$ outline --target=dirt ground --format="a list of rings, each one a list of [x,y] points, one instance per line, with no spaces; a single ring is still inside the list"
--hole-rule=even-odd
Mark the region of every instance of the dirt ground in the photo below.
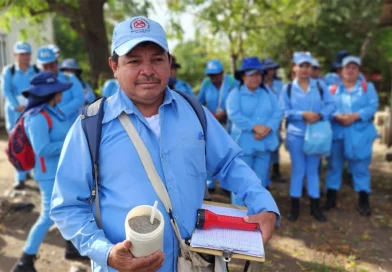
[[[376,143],[372,165],[372,182],[373,192],[371,196],[371,203],[374,214],[369,218],[360,217],[356,210],[357,196],[348,184],[344,183],[338,199],[338,208],[327,213],[328,222],[324,223],[316,222],[309,214],[309,205],[307,197],[303,197],[301,204],[301,214],[299,220],[293,223],[286,220],[285,216],[289,211],[290,205],[288,194],[289,183],[273,184],[271,188],[271,192],[277,201],[282,215],[281,226],[272,239],[266,246],[266,261],[263,265],[262,271],[386,271],[392,271],[392,165],[384,161],[384,155],[386,148]],[[11,189],[14,177],[14,172],[3,151],[6,144],[5,133],[0,133],[0,267],[0,271],[8,272],[22,252],[24,242],[33,223],[39,215],[40,199],[38,190],[34,181],[28,181],[28,189],[16,194]],[[80,265],[89,271],[88,264],[72,263],[64,259],[64,241],[56,228],[52,228],[39,251],[39,258],[36,263],[37,271],[69,271],[71,266]],[[15,211],[15,204],[22,201],[29,201],[35,204],[35,208],[31,211]],[[289,177],[290,168],[287,153],[282,147],[281,151],[282,167],[286,177]],[[216,201],[229,202],[228,198],[218,189],[217,193],[211,196]],[[241,271],[242,263],[238,262],[232,265],[231,271]]]

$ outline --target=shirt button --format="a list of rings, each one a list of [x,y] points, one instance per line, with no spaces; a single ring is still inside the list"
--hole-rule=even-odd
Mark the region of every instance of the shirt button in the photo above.
[[[175,214],[174,217],[176,220],[179,218],[178,214]]]

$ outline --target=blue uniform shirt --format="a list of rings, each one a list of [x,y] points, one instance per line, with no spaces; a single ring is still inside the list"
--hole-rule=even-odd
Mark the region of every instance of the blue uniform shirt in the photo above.
[[[304,136],[306,127],[306,124],[302,116],[303,112],[310,111],[321,114],[323,120],[328,120],[335,109],[335,105],[333,97],[324,84],[319,84],[322,89],[322,98],[320,95],[316,80],[309,78],[309,86],[306,94],[300,87],[296,79],[292,82],[291,97],[288,96],[288,84],[285,85],[280,101],[281,107],[283,109],[284,115],[288,123],[287,132],[299,136]]]
[[[283,83],[282,81],[278,79],[274,79],[271,86],[264,84],[265,86],[275,94],[278,100],[279,101],[281,93],[283,89]]]
[[[224,80],[220,89],[217,89],[211,82],[210,78],[205,78],[202,83],[198,97],[199,102],[204,105],[214,114],[220,109],[225,110],[226,108],[226,101],[229,94],[230,90],[239,85],[239,83],[230,75],[224,75]]]
[[[226,106],[229,119],[232,123],[232,127],[231,134],[233,138],[243,150],[244,154],[252,154],[258,151],[274,151],[279,144],[277,131],[278,131],[283,114],[280,108],[275,94],[270,90],[266,90],[259,87],[256,91],[252,92],[244,85],[241,85],[240,88],[235,88],[229,95]],[[266,137],[261,140],[255,140],[252,130],[256,124],[267,126],[272,130]]]
[[[354,88],[349,92],[345,87],[343,83],[340,83],[337,88],[335,93],[334,98],[336,102],[336,109],[333,115],[345,113],[357,113],[361,116],[361,120],[354,123],[353,125],[358,126],[374,126],[372,119],[377,111],[379,103],[378,95],[373,84],[371,82],[367,82],[367,92],[364,91],[362,85],[362,80],[358,79]],[[332,120],[332,126],[334,139],[343,139],[344,135],[343,130],[344,132],[345,127],[341,126],[338,122]]]
[[[59,109],[63,112],[65,116],[72,121],[75,121],[79,114],[79,110],[84,104],[84,94],[82,85],[77,77],[73,75],[66,75],[59,71],[57,79],[62,82],[70,82],[73,84],[71,88],[63,92],[61,101],[58,105]]]
[[[12,64],[4,67],[2,72],[1,89],[5,98],[5,109],[7,118],[7,122],[6,127],[9,132],[13,127],[21,112],[16,111],[17,106],[26,106],[28,100],[20,94],[30,86],[30,82],[33,77],[37,75],[32,64],[31,64],[25,72],[18,67],[18,65],[15,65],[15,72],[12,76],[11,71]]]
[[[59,112],[57,108],[46,105],[43,109],[48,113],[52,121],[52,127],[50,130],[47,119],[40,113],[30,114],[32,115],[27,114],[25,121],[25,128],[26,134],[32,146],[36,156],[36,161],[34,169],[34,178],[38,180],[50,180],[54,181],[60,155],[60,154],[66,135],[72,124],[63,114]]]
[[[159,140],[149,126],[147,121],[121,89],[109,98],[105,105],[99,163],[100,167],[99,174],[100,180],[99,191],[103,230],[98,229],[91,212],[89,200],[93,184],[91,160],[85,136],[82,129],[80,117],[74,124],[66,138],[60,159],[52,199],[51,217],[55,222],[65,239],[72,240],[82,255],[88,255],[93,261],[93,271],[115,271],[107,266],[107,257],[114,244],[125,240],[124,222],[127,214],[131,209],[139,205],[151,205],[158,199],[158,207],[164,216],[165,223],[164,234],[164,245],[165,261],[160,271],[176,271],[176,262],[178,255],[178,243],[170,223],[170,219],[149,180],[139,157],[129,137],[117,118],[123,112],[127,113],[133,122],[151,156],[158,173],[166,187],[173,206],[173,215],[179,226],[182,238],[190,237],[195,227],[197,209],[201,207],[205,190],[205,182],[208,170],[220,180],[222,187],[235,192],[249,208],[249,213],[254,214],[263,211],[272,211],[279,214],[277,206],[270,193],[261,186],[261,182],[254,173],[239,157],[241,151],[213,116],[207,110],[207,134],[204,138],[201,125],[194,111],[188,102],[175,92],[166,89],[164,102],[159,109],[161,131]]]
[[[339,84],[341,81],[340,77],[337,73],[331,72],[329,73],[327,73],[324,78],[325,82],[327,86],[331,86],[337,84]]]
[[[119,87],[117,79],[111,79],[106,81],[103,87],[102,94],[102,96],[106,97],[110,97],[111,96],[117,91]]]
[[[180,91],[189,95],[194,96],[194,94],[192,88],[187,82],[177,79],[174,88],[175,90]]]

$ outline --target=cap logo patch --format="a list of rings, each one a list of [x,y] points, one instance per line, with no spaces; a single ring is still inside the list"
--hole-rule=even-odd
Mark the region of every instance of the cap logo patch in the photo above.
[[[51,56],[50,52],[46,51],[42,51],[44,52],[40,52],[40,57],[42,58],[46,58]]]
[[[135,18],[131,23],[131,27],[130,25],[131,31],[131,32],[136,33],[142,33],[149,32],[150,30],[150,25],[145,19],[139,18]]]

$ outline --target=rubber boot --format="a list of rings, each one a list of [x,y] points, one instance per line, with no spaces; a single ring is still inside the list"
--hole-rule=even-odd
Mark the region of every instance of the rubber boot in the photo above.
[[[371,211],[369,201],[369,195],[368,193],[364,191],[360,191],[359,194],[359,212],[361,216],[369,216],[371,215]]]
[[[311,210],[310,214],[318,221],[320,222],[324,222],[328,220],[327,219],[324,215],[321,209],[320,208],[320,199],[318,198],[310,198],[311,204]]]
[[[280,168],[280,164],[278,163],[274,163],[272,166],[272,171],[271,180],[274,182],[280,183],[284,183],[285,181],[285,180],[281,175]]]
[[[298,219],[299,215],[300,203],[300,199],[298,198],[291,198],[291,211],[287,218],[290,221],[296,221]]]
[[[332,189],[328,189],[326,194],[327,198],[325,203],[322,208],[323,210],[327,211],[331,209],[336,208],[336,201],[337,191]]]
[[[34,263],[36,259],[36,254],[32,255],[24,253],[23,253],[21,257],[15,265],[12,270],[12,272],[35,272],[37,271],[34,266]]]

